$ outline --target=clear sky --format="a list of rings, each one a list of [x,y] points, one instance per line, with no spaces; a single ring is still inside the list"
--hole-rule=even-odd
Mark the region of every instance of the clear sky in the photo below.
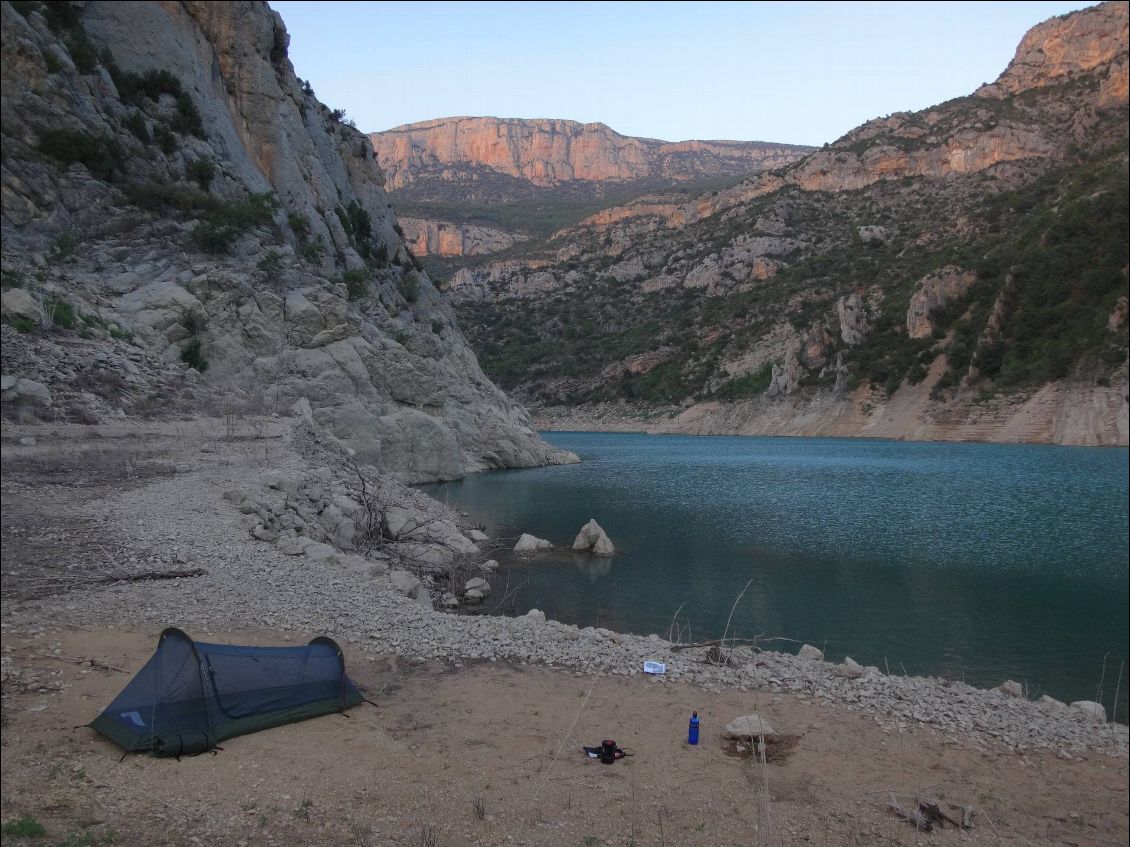
[[[920,109],[970,92],[1003,71],[1025,31],[1043,19],[1094,4],[1083,2],[936,2],[649,3],[271,2],[282,15],[291,36],[290,56],[299,77],[310,80],[319,99],[332,108],[343,108],[363,131],[384,130],[401,124],[454,115],[563,118],[605,123],[623,134],[677,140],[696,138],[776,141],[820,145],[869,119],[897,111]]]

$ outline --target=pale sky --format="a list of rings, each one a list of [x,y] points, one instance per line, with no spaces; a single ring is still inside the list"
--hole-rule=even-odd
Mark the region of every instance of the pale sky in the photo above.
[[[1004,70],[1025,30],[1050,17],[1094,4],[1082,2],[581,3],[309,2],[270,2],[282,14],[291,37],[290,57],[299,77],[310,80],[319,99],[332,108],[342,108],[366,132],[434,118],[459,115],[599,121],[624,134],[665,139],[730,139],[823,144],[869,119],[904,110],[916,110],[969,93]]]

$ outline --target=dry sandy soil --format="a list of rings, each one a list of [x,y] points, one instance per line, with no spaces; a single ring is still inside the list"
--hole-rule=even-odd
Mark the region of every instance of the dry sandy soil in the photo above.
[[[4,839],[4,843],[201,845],[402,844],[626,845],[949,844],[1125,844],[1128,836],[1126,758],[1094,753],[1068,762],[1046,752],[1020,755],[947,743],[926,728],[885,733],[871,719],[793,698],[704,688],[643,678],[586,677],[547,668],[500,664],[412,664],[393,656],[370,658],[345,644],[351,677],[380,704],[229,740],[218,753],[177,760],[134,755],[120,761],[119,749],[88,728],[71,729],[94,718],[154,650],[157,632],[48,630],[35,635],[4,634],[2,652],[32,685],[7,686],[3,735],[2,811],[5,822],[29,813],[47,827],[46,840]],[[801,736],[790,757],[767,765],[725,752],[718,731],[728,720],[758,707],[779,731]],[[972,830],[919,833],[884,808],[890,791],[978,807]],[[609,767],[584,757],[578,748],[610,736],[635,754]],[[208,634],[206,640],[263,644],[280,643],[277,633],[244,631]],[[703,743],[695,749],[685,744],[686,720],[694,708],[703,718]]]

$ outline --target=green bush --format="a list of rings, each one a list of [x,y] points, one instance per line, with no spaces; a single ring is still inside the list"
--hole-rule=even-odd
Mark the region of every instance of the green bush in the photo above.
[[[89,40],[81,26],[76,26],[66,36],[63,40],[67,47],[77,71],[81,74],[89,74],[96,70],[100,63],[98,53]]]
[[[196,181],[204,191],[208,190],[216,172],[216,168],[214,163],[211,158],[207,157],[193,160],[187,164],[186,170],[187,170],[186,176]]]
[[[58,58],[53,51],[47,49],[43,54],[45,65],[48,73],[53,74],[58,73],[63,70],[64,65]]]
[[[113,62],[105,63],[117,88],[122,102],[131,105],[140,105],[145,98],[158,102],[163,94],[171,95],[176,101],[176,111],[170,122],[171,129],[182,134],[191,134],[201,138],[206,137],[201,116],[192,97],[184,88],[180,80],[167,70],[153,69],[141,74],[121,71]]]
[[[4,824],[2,830],[4,835],[16,838],[41,838],[47,835],[45,827],[32,816],[26,814],[17,819]]]
[[[767,362],[758,371],[723,382],[715,393],[720,399],[735,399],[752,397],[762,394],[768,387],[772,379],[772,364]]]
[[[34,332],[39,328],[36,322],[25,317],[16,317],[8,320],[8,323],[19,332],[23,334],[30,334]]]
[[[57,34],[79,27],[81,9],[67,0],[48,0],[40,5],[40,10],[45,17],[49,28]]]
[[[284,269],[283,260],[281,254],[277,251],[272,249],[266,251],[264,255],[257,264],[257,268],[263,276],[265,280],[272,284],[276,283],[281,279]]]
[[[171,155],[177,150],[177,143],[175,134],[165,123],[158,123],[155,127],[153,133],[154,139],[164,154]]]
[[[413,303],[418,300],[420,292],[420,283],[415,271],[409,271],[401,276],[397,283],[397,289],[407,302]]]
[[[294,234],[300,241],[305,239],[310,231],[310,224],[306,217],[300,214],[291,212],[287,216],[288,225]]]
[[[54,295],[48,295],[43,302],[44,313],[50,316],[54,325],[66,329],[73,329],[76,325],[76,315],[74,309],[69,303]]]
[[[147,122],[140,110],[135,109],[122,120],[122,126],[127,129],[140,141],[145,144],[149,144],[153,139],[149,131]]]
[[[368,270],[359,269],[357,270],[347,270],[343,272],[341,280],[346,286],[348,293],[348,299],[353,300],[359,299],[369,294],[371,287],[371,274]]]
[[[232,226],[207,220],[202,220],[192,230],[190,234],[191,243],[203,252],[218,254],[226,253],[239,235],[238,230]]]
[[[301,257],[310,264],[319,264],[324,256],[324,248],[320,240],[315,239],[304,245],[300,253]]]
[[[66,166],[75,163],[82,163],[92,175],[104,181],[111,181],[124,171],[124,154],[118,142],[109,136],[91,134],[82,130],[64,129],[44,130],[39,142],[39,150]]]
[[[208,363],[202,354],[202,349],[201,340],[197,337],[193,337],[185,346],[182,350],[180,357],[181,361],[194,368],[202,374],[208,369]]]

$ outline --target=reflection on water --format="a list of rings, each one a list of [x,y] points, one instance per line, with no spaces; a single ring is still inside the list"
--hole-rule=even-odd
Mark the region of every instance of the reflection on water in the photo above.
[[[560,621],[666,635],[676,608],[700,637],[718,637],[741,586],[752,582],[735,613],[732,629],[745,636],[764,633],[827,645],[829,655],[927,674],[945,674],[984,686],[1012,677],[1062,699],[1094,699],[1106,657],[1104,698],[1110,706],[1119,664],[1128,652],[1127,450],[1014,445],[913,443],[833,439],[728,438],[552,433],[546,439],[582,455],[581,465],[477,475],[462,481],[430,487],[430,493],[473,515],[496,538],[530,532],[565,547],[531,560],[497,555],[502,567],[496,580],[520,586],[514,598],[520,611],[535,606]],[[573,554],[567,546],[590,516],[598,519],[618,549],[611,560]],[[1120,703],[1128,701],[1125,674]]]
[[[574,554],[573,559],[575,567],[593,582],[600,578],[608,575],[611,570],[614,557],[599,557],[588,554]]]

